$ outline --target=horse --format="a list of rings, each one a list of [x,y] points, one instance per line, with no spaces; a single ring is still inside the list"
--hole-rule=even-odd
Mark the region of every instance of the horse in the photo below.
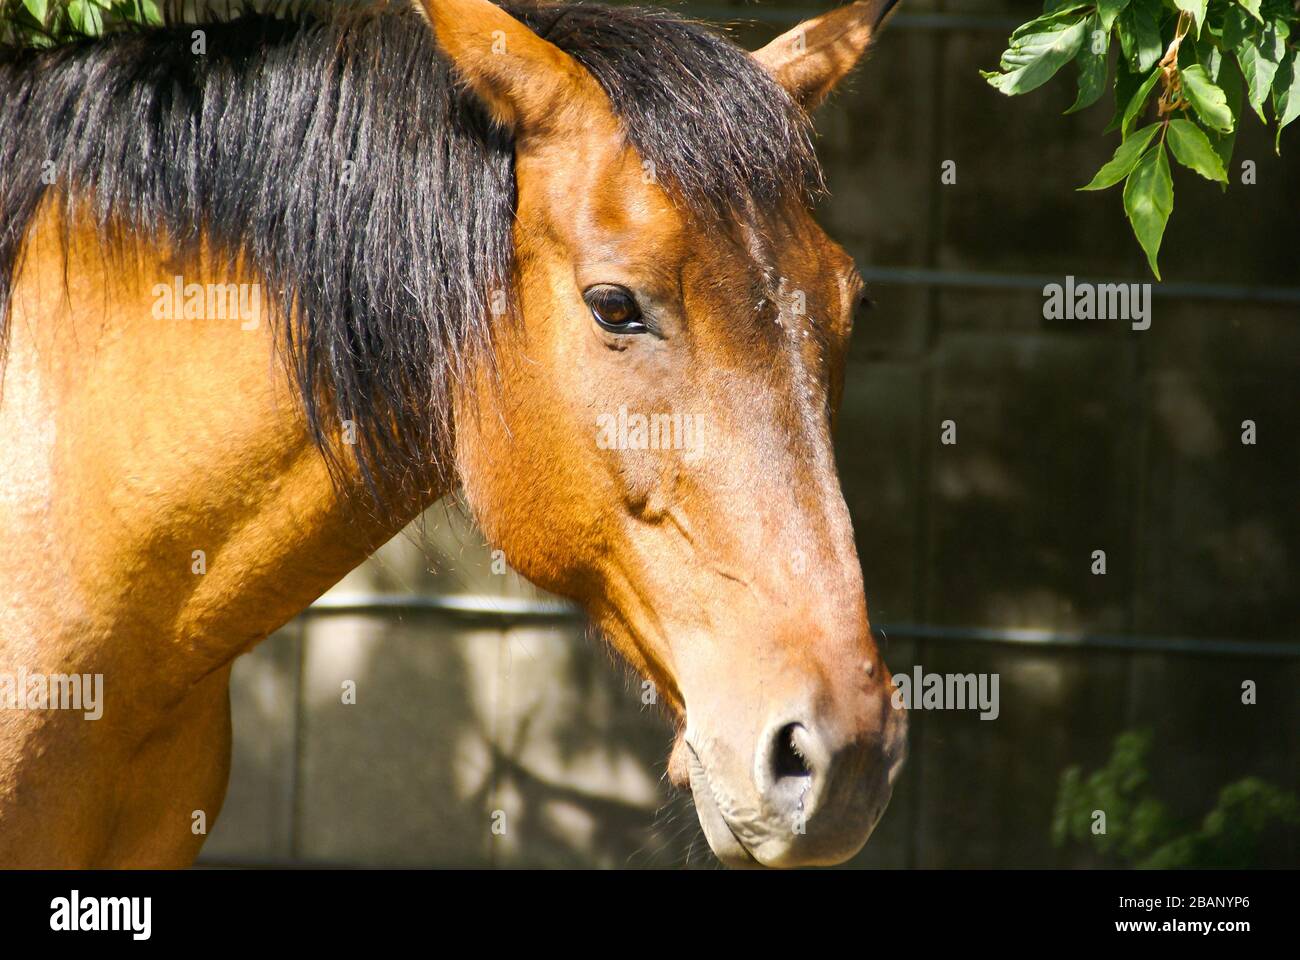
[[[810,115],[865,55],[895,0],[860,0],[805,21],[751,54],[715,29],[659,10],[513,0],[374,0],[168,23],[40,49],[5,49],[0,57],[0,661],[0,863],[8,867],[173,868],[191,864],[224,798],[232,749],[228,686],[232,662],[293,617],[442,496],[462,495],[487,540],[529,581],[581,605],[594,629],[655,691],[674,727],[666,775],[692,797],[707,844],[729,866],[834,865],[857,854],[880,819],[905,756],[906,722],[869,625],[862,571],[831,448],[850,332],[865,295],[854,261],[814,222],[811,205],[826,191],[813,146]],[[684,444],[663,417],[696,425]]]

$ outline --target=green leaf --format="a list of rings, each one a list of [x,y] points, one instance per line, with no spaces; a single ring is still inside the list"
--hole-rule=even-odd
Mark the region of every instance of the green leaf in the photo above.
[[[1180,69],[1199,63],[1203,65],[1206,73],[1212,81],[1217,83],[1223,59],[1222,53],[1209,37],[1204,37],[1191,48],[1186,43],[1180,49]]]
[[[1228,108],[1225,91],[1211,80],[1204,66],[1197,63],[1180,71],[1183,83],[1183,93],[1201,119],[1208,127],[1223,133],[1232,132],[1234,125],[1233,113]]]
[[[1090,106],[1098,100],[1105,89],[1107,74],[1108,37],[1101,33],[1098,17],[1094,14],[1085,22],[1085,39],[1078,52],[1076,59],[1078,70],[1078,92],[1075,102],[1065,113],[1075,113]],[[1105,43],[1100,53],[1095,52],[1093,41],[1099,33]]]
[[[103,32],[103,14],[101,8],[91,0],[70,0],[67,9],[70,23],[76,32],[88,36],[100,36]]]
[[[1229,165],[1234,148],[1242,105],[1244,81],[1234,59],[1226,56],[1223,60],[1219,79],[1219,83],[1226,96],[1229,115],[1234,120],[1232,130],[1225,133],[1211,129],[1207,135],[1226,169]]]
[[[1285,53],[1285,41],[1289,38],[1291,31],[1291,25],[1289,17],[1293,15],[1289,10],[1285,15],[1279,15],[1272,18],[1271,23],[1280,41],[1281,47]]]
[[[1266,22],[1261,31],[1262,40],[1261,46],[1276,62],[1280,62],[1285,54],[1286,42],[1290,34],[1290,23],[1287,17],[1278,17]]]
[[[152,25],[163,25],[163,18],[158,3],[154,0],[138,0],[141,22]]]
[[[1117,70],[1114,85],[1114,98],[1115,108],[1111,119],[1103,132],[1108,133],[1120,129],[1126,108],[1143,81],[1141,76],[1129,70],[1125,61],[1121,56],[1116,63]]]
[[[1277,128],[1275,140],[1275,152],[1280,155],[1280,139],[1283,128],[1300,116],[1300,50],[1291,49],[1276,73],[1273,90],[1273,102]]]
[[[1284,54],[1285,44],[1279,37],[1272,24],[1267,24],[1261,32],[1259,40],[1246,39],[1236,48],[1237,58],[1246,82],[1247,98],[1251,106],[1262,122],[1267,122],[1263,108],[1270,93],[1279,64]]]
[[[1088,184],[1077,189],[1084,191],[1088,191],[1105,189],[1118,183],[1131,173],[1154,136],[1160,128],[1161,123],[1152,123],[1121,142],[1110,161],[1105,164]]]
[[[1012,35],[1009,48],[1003,53],[1000,63],[1003,73],[981,71],[981,75],[994,87],[1008,96],[1026,93],[1042,85],[1075,56],[1084,40],[1086,19],[1071,12],[1041,17],[1022,26]]]
[[[1225,50],[1236,50],[1244,40],[1250,37],[1255,29],[1255,25],[1251,23],[1249,16],[1239,6],[1231,6],[1225,11],[1222,32],[1222,39]]]
[[[1011,47],[1015,47],[1017,42],[1026,37],[1053,32],[1062,27],[1071,25],[1084,20],[1085,16],[1071,9],[1063,9],[1052,13],[1048,13],[1022,24],[1011,33],[1009,42]],[[1003,56],[1004,63],[1010,51],[1004,51]]]
[[[1164,51],[1158,21],[1155,16],[1148,7],[1130,5],[1119,18],[1119,35],[1123,52],[1132,67],[1138,72],[1145,72],[1159,61]]]
[[[1130,0],[1098,0],[1097,7],[1097,12],[1102,28],[1108,35],[1116,19],[1129,4]]]
[[[1180,10],[1188,13],[1193,17],[1197,29],[1196,34],[1199,38],[1201,29],[1204,24],[1208,0],[1174,0],[1175,6]]]
[[[1178,161],[1207,179],[1222,183],[1227,183],[1227,175],[1223,163],[1203,131],[1194,122],[1184,119],[1174,119],[1169,122],[1166,139],[1172,153]]]
[[[1168,160],[1163,143],[1142,157],[1126,181],[1123,197],[1125,210],[1137,238],[1146,254],[1151,269],[1157,280],[1161,279],[1157,259],[1164,231],[1173,206],[1173,188]]]
[[[1160,76],[1160,70],[1153,70],[1149,77],[1141,85],[1133,95],[1126,108],[1121,123],[1121,135],[1126,138],[1131,131],[1132,127]]]
[[[40,24],[45,25],[48,8],[48,0],[23,0],[23,5],[28,11]]]
[[[1240,6],[1253,16],[1258,22],[1263,23],[1263,19],[1260,12],[1260,0],[1237,0]]]

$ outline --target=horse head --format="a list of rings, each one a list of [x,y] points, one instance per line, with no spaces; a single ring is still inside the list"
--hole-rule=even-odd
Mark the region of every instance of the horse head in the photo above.
[[[816,179],[806,115],[861,58],[892,2],[867,0],[802,24],[752,56],[698,29],[652,40],[638,55],[682,76],[678,102],[636,109],[636,96],[600,72],[596,48],[550,41],[565,31],[564,16],[533,12],[538,31],[487,0],[424,0],[425,14],[457,75],[513,138],[517,191],[512,319],[495,330],[492,357],[458,393],[454,458],[466,496],[489,539],[534,583],[582,603],[594,624],[658,694],[679,723],[668,776],[692,792],[708,844],[726,864],[784,866],[840,863],[862,848],[887,804],[905,749],[905,715],[890,705],[890,677],[870,632],[859,559],[832,451],[832,427],[841,392],[847,345],[864,286],[850,258],[815,222],[808,207]],[[735,129],[700,129],[692,97],[730,97]],[[706,58],[688,47],[710,43]]]

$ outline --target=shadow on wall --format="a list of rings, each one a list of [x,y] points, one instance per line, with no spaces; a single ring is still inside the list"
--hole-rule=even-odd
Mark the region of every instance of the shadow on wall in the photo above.
[[[1039,321],[1025,329],[999,329],[999,318],[1042,316],[1039,294],[975,293],[937,295],[925,350],[853,362],[838,427],[838,460],[856,530],[873,624],[1034,630],[1222,639],[1243,644],[1241,656],[1106,650],[933,639],[886,643],[885,659],[896,675],[920,664],[928,673],[994,675],[1000,679],[1001,715],[987,722],[966,711],[913,712],[910,761],[881,831],[890,844],[901,829],[906,863],[931,867],[1088,865],[1078,850],[1053,848],[1050,837],[1058,777],[1072,763],[1092,769],[1104,763],[1115,735],[1135,725],[1154,729],[1150,782],[1177,818],[1194,821],[1215,805],[1220,787],[1254,775],[1293,792],[1300,788],[1300,659],[1248,656],[1247,644],[1295,648],[1298,594],[1287,586],[1300,575],[1300,519],[1291,508],[1300,452],[1288,438],[1300,400],[1295,364],[1293,318],[1277,308],[1241,308],[1229,321],[1217,305],[1157,301],[1159,325],[1140,335],[1117,323],[1071,327]],[[1300,863],[1300,830],[1278,829],[1258,853],[1263,866]],[[1270,439],[1243,444],[1243,419],[1269,425]],[[906,290],[886,287],[876,289],[883,309]],[[952,421],[955,443],[943,443],[944,421]],[[1105,574],[1096,572],[1096,550],[1104,550]],[[1253,703],[1242,702],[1246,683],[1254,690]]]
[[[238,663],[231,693],[235,718],[234,773],[225,809],[203,853],[205,863],[284,862],[453,866],[713,866],[687,797],[674,795],[662,781],[672,730],[624,670],[580,624],[502,628],[458,624],[441,614],[367,615],[308,613]],[[513,574],[492,574],[492,558],[459,512],[441,505],[330,592],[338,598],[369,592],[415,595],[452,592],[488,596],[538,595]]]

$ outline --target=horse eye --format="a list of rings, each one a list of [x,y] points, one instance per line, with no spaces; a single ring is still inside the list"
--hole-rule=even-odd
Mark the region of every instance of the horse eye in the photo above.
[[[642,321],[642,313],[633,294],[625,288],[614,285],[600,285],[588,289],[584,295],[584,299],[597,323],[603,328],[612,332],[624,334],[644,333],[648,328]]]

